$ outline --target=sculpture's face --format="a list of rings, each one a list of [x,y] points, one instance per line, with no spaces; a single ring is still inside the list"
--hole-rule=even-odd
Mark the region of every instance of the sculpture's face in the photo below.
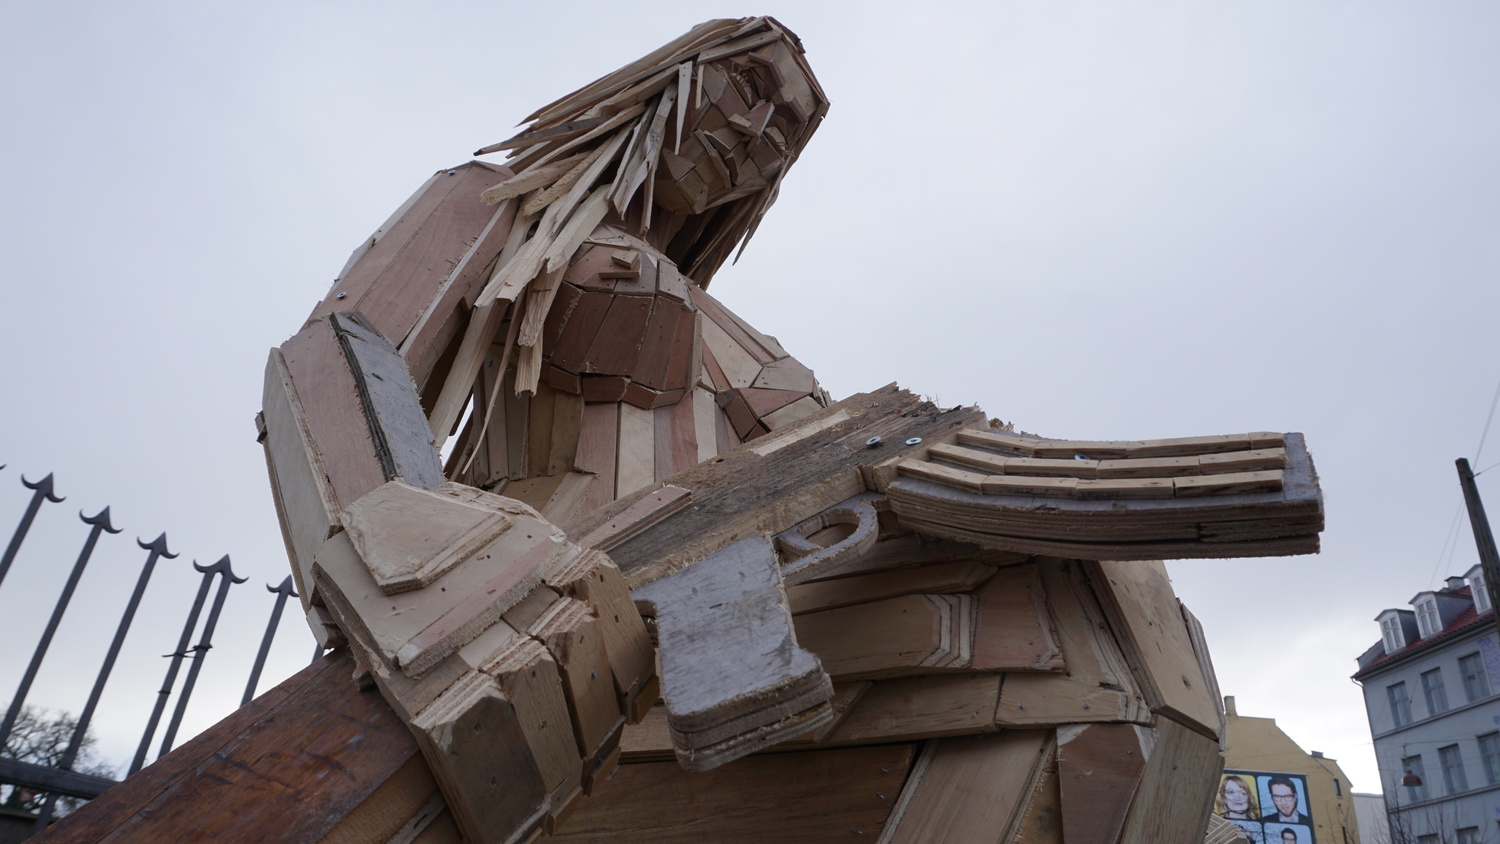
[[[686,124],[674,152],[670,139],[654,186],[656,202],[669,211],[699,213],[724,203],[770,189],[778,175],[800,148],[825,104],[791,43],[780,39],[758,49],[698,66],[685,110]],[[670,126],[669,140],[676,130]]]

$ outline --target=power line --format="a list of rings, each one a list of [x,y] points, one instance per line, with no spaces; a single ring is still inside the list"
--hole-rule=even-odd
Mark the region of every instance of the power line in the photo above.
[[[1500,383],[1497,383],[1497,387],[1482,435],[1475,453],[1474,463],[1477,464],[1479,456],[1482,451],[1483,446],[1495,414],[1497,404],[1500,404]]]

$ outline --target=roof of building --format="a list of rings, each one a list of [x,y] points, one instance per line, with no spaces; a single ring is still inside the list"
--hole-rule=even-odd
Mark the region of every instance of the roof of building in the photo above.
[[[1492,619],[1494,615],[1493,609],[1479,614],[1471,603],[1449,624],[1436,634],[1418,639],[1408,644],[1403,648],[1389,654],[1382,653],[1369,663],[1361,667],[1353,676],[1358,679],[1388,664],[1402,660],[1419,652],[1451,640]],[[1472,599],[1471,588],[1466,585],[1460,589],[1450,590],[1439,590],[1436,594],[1459,598]],[[1383,641],[1377,641],[1370,651],[1382,651]]]

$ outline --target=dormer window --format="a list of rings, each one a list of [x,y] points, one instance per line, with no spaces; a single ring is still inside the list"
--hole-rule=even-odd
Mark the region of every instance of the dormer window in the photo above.
[[[1391,654],[1403,649],[1406,645],[1399,617],[1394,611],[1380,620],[1383,647],[1386,654]]]
[[[1431,595],[1427,594],[1414,603],[1420,636],[1424,638],[1436,635],[1442,628],[1439,618],[1436,601]]]
[[[1476,612],[1481,614],[1490,611],[1491,607],[1487,587],[1482,569],[1477,566],[1467,576]]]

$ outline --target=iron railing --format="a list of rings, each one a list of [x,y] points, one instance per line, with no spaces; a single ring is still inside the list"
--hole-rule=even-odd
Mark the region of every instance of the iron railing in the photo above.
[[[114,779],[73,771],[106,685],[159,560],[178,556],[168,550],[166,533],[149,542],[137,539],[137,545],[147,553],[87,699],[80,712],[68,743],[55,765],[45,765],[0,755],[0,785],[29,789],[47,795],[35,822],[39,830],[51,820],[59,796],[90,799],[116,783]],[[247,580],[234,574],[228,554],[210,566],[192,565],[201,576],[195,596],[169,660],[163,681],[126,776],[142,769],[170,700],[176,691],[175,706],[158,746],[157,757],[171,751],[197,680],[213,644],[213,637],[231,587]],[[0,725],[0,749],[11,736],[51,644],[98,543],[106,535],[122,532],[111,524],[109,507],[92,516],[78,515],[89,531]],[[52,474],[34,483],[22,476],[21,481],[33,494],[0,560],[0,589],[42,507],[65,501],[56,493]],[[276,597],[264,635],[250,671],[241,706],[253,697],[288,597],[297,597],[290,576],[276,586],[266,586]],[[190,664],[180,690],[177,679],[184,662]],[[7,634],[14,641],[24,641],[24,634],[14,630]],[[205,618],[202,612],[210,591],[215,593]],[[321,655],[321,648],[315,648],[313,659]]]

